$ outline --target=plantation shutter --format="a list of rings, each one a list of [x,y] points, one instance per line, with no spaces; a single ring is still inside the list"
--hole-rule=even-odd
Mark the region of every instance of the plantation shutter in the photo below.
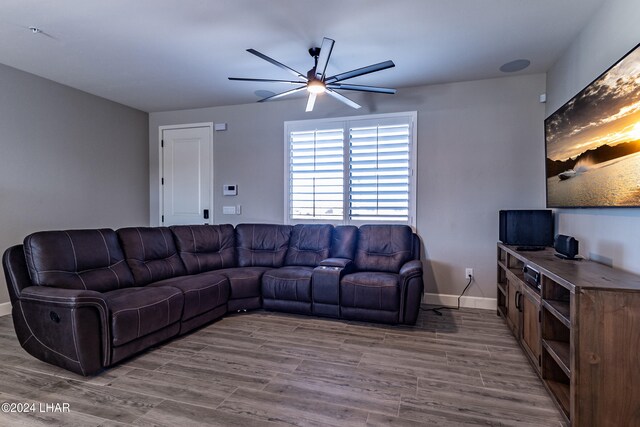
[[[284,183],[285,199],[285,223],[319,222],[337,224],[392,223],[415,225],[415,194],[416,134],[417,112],[407,112],[375,115],[285,122],[285,179]]]
[[[412,129],[409,117],[390,120],[351,122],[349,128],[349,150],[350,156],[349,179],[349,216],[352,221],[410,222],[410,200],[411,161],[410,157],[412,137],[410,133]]]
[[[289,218],[296,220],[319,220],[342,221],[344,216],[344,131],[342,127],[335,127],[328,129],[317,129],[301,131],[290,131],[289,139]]]

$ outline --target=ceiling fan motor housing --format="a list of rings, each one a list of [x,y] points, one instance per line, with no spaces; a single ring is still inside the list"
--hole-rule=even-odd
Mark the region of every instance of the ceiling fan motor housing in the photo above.
[[[310,55],[314,58],[314,67],[310,69],[307,73],[307,77],[308,81],[315,80],[316,70],[317,69],[318,57],[320,53],[321,49],[320,47],[313,47],[308,49],[308,51]]]
[[[320,53],[321,49],[320,47],[313,47],[308,50],[309,54],[317,60],[318,57]]]
[[[307,73],[307,78],[309,81],[316,80],[315,76],[316,72],[316,67],[312,67]]]

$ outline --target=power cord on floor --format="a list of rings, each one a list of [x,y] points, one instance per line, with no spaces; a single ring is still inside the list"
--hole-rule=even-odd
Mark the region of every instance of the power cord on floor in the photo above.
[[[438,315],[440,316],[444,315],[439,311],[444,309],[455,310],[459,310],[460,308],[460,302],[461,298],[465,293],[467,291],[473,280],[473,276],[469,275],[469,280],[467,284],[457,299],[457,307],[451,307],[443,306],[434,308],[426,309],[421,308],[421,310],[426,311],[432,311]]]

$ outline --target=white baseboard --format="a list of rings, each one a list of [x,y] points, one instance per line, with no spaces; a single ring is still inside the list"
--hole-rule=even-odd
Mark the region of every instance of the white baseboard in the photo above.
[[[11,312],[11,303],[9,302],[5,302],[7,303],[1,303],[0,306],[0,317],[7,315],[9,315]]]
[[[497,310],[497,302],[495,298],[477,297],[473,297],[463,296],[460,300],[461,307],[470,308],[474,308],[492,310]],[[458,295],[453,295],[429,293],[425,293],[423,297],[423,303],[434,305],[439,305],[451,307],[457,307],[457,303]]]

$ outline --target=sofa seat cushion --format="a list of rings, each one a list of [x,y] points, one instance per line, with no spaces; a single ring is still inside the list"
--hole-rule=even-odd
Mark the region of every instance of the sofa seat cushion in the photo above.
[[[284,267],[282,268],[270,270],[265,273],[262,280],[262,291],[263,299],[284,300],[306,302],[311,302],[311,279],[313,272],[313,267]]]
[[[389,311],[398,311],[400,306],[400,296],[399,275],[391,273],[373,272],[358,272],[351,274],[345,275],[340,283],[341,306]]]
[[[264,273],[271,269],[266,267],[245,267],[241,268],[232,268],[217,270],[214,272],[229,279],[230,291],[229,299],[231,300],[256,297],[261,297],[261,280]]]
[[[125,289],[114,290],[103,294],[111,314],[111,323],[112,343],[114,347],[122,345],[164,328],[180,320],[183,308],[183,294],[179,289],[172,287],[134,287]]]
[[[213,272],[209,272],[196,275],[184,276],[167,279],[147,285],[146,287],[170,287],[179,289],[182,293],[184,297],[184,305],[182,317],[183,321],[190,319],[198,315],[209,311],[226,304],[229,297],[229,280],[224,276]]]

